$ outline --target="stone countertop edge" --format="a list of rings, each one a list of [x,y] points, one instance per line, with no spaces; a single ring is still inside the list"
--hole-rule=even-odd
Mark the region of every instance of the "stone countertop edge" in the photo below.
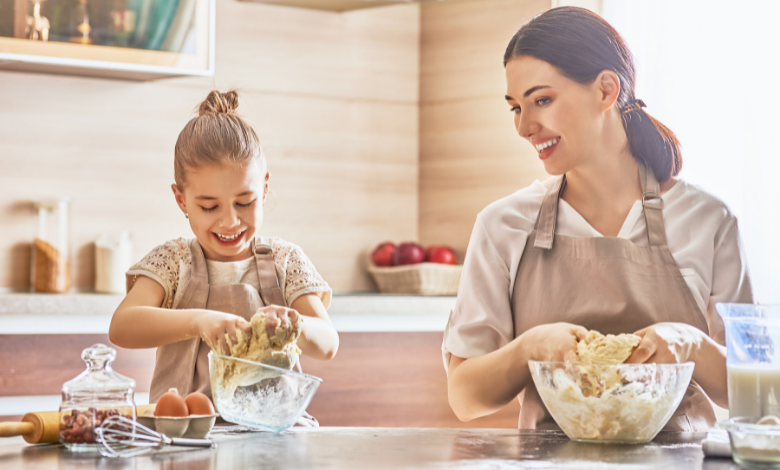
[[[107,332],[112,314],[124,297],[120,295],[81,293],[62,294],[0,293],[0,334],[98,334]],[[334,294],[328,312],[338,332],[408,332],[443,331],[455,302],[455,297],[434,297],[403,295],[371,294]]]

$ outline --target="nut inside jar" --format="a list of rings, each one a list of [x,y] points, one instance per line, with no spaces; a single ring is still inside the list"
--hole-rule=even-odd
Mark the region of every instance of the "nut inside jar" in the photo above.
[[[74,409],[69,412],[65,411],[61,413],[59,426],[60,430],[59,436],[62,443],[69,444],[96,444],[95,429],[101,425],[106,419],[112,416],[121,414],[131,419],[134,417],[131,409],[112,409],[98,410],[94,408],[90,408],[85,410]]]

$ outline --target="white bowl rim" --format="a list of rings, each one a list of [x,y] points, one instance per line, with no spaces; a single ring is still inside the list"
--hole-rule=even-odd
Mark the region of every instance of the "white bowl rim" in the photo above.
[[[680,367],[684,366],[685,368],[694,367],[695,363],[690,361],[682,363],[676,363],[672,364],[668,363],[642,363],[638,364],[634,363],[608,364],[586,364],[575,362],[566,362],[544,361],[529,360],[528,364],[552,365],[571,366],[576,365],[588,367],[606,367],[629,366],[644,366],[651,365],[663,367],[670,366]]]
[[[284,373],[300,376],[317,381],[322,384],[323,379],[315,376],[295,371],[257,362],[235,357],[216,354],[211,350],[208,355],[209,357],[212,356],[222,359],[226,359],[238,361],[246,363],[252,365],[257,365]]]

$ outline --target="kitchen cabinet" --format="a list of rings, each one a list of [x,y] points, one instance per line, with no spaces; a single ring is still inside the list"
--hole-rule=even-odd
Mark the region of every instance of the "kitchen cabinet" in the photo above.
[[[91,0],[0,0],[0,69],[34,72],[44,72],[142,80],[185,75],[214,76],[214,62],[215,0],[147,0],[143,2]]]

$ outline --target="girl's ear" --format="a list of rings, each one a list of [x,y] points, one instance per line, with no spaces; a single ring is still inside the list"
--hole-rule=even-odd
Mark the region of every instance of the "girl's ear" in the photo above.
[[[179,189],[175,183],[170,186],[174,194],[175,198],[177,204],[185,215],[189,214],[186,208],[185,200],[183,194]]]
[[[606,111],[614,106],[620,93],[620,80],[616,73],[610,70],[603,70],[597,77],[595,81],[597,85],[601,103],[600,108],[602,111]]]
[[[270,172],[267,172],[265,176],[265,180],[263,194],[262,200],[264,204],[266,199],[269,192],[269,181],[271,176]]]

